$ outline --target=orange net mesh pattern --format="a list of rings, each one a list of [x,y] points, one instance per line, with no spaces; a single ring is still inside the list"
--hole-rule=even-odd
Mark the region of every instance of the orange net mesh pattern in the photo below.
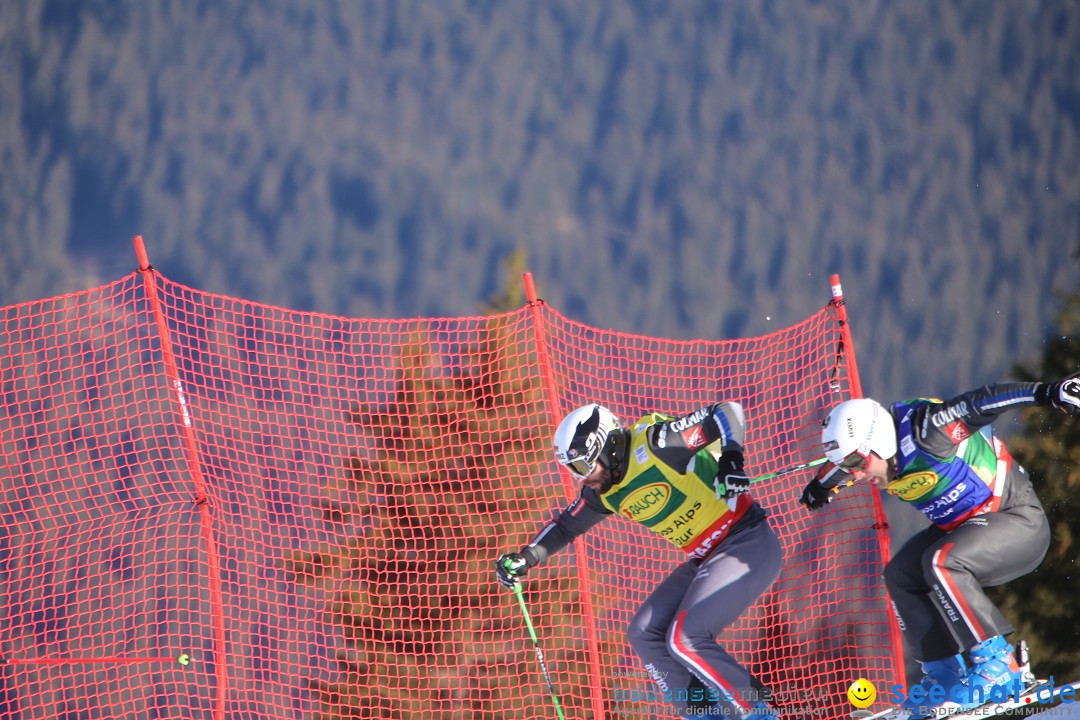
[[[574,323],[543,304],[496,316],[450,319],[358,320],[295,312],[199,292],[154,275],[135,274],[92,291],[0,309],[0,442],[4,482],[0,508],[0,717],[37,718],[541,718],[555,715],[516,601],[494,581],[493,558],[521,546],[574,492],[550,456],[550,434],[561,413],[586,402],[601,401],[626,421],[656,410],[682,414],[720,398],[739,400],[748,414],[748,470],[758,475],[816,458],[818,422],[830,406],[850,394],[834,310],[828,306],[802,323],[765,337],[721,342],[672,342],[599,330]],[[811,469],[756,485],[754,493],[771,511],[787,558],[779,580],[720,641],[774,689],[777,706],[806,717],[847,717],[847,686],[861,676],[881,687],[895,681],[890,618],[881,582],[880,512],[870,490],[854,487],[824,512],[811,515],[796,504]],[[681,559],[677,550],[623,518],[613,517],[525,579],[525,596],[567,718],[669,717],[624,640],[625,626],[637,606]]]

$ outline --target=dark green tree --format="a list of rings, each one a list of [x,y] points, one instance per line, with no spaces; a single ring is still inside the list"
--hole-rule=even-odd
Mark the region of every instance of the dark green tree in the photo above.
[[[483,311],[487,314],[495,314],[515,311],[524,306],[527,300],[522,277],[527,268],[527,254],[522,246],[518,245],[508,258],[501,265],[506,277],[504,284],[499,292],[483,304]]]
[[[1040,677],[1052,675],[1060,682],[1080,678],[1080,575],[1077,559],[1080,540],[1080,420],[1049,408],[1030,408],[1021,413],[1022,432],[1008,443],[1014,455],[1030,472],[1036,491],[1046,510],[1052,530],[1052,540],[1046,557],[1038,569],[1024,577],[993,590],[992,595],[1001,609],[1017,627],[1016,638],[1027,639],[1032,652],[1033,668]],[[1022,380],[1054,380],[1080,370],[1080,292],[1067,298],[1059,317],[1058,332],[1047,341],[1043,357],[1034,367],[1016,367],[1013,372]]]
[[[297,553],[288,564],[297,579],[320,589],[328,597],[324,619],[328,636],[339,638],[334,677],[311,679],[320,704],[318,718],[517,718],[534,714],[549,703],[515,598],[494,581],[494,558],[526,542],[565,497],[549,457],[549,408],[530,345],[533,336],[527,312],[513,312],[447,326],[420,322],[398,348],[391,394],[381,402],[357,403],[348,417],[357,430],[358,445],[340,485],[326,489],[322,501],[327,518],[353,530],[344,545]],[[572,552],[546,568],[542,583],[526,583],[526,595],[566,709],[582,706],[589,698],[588,650],[582,639],[580,600]]]

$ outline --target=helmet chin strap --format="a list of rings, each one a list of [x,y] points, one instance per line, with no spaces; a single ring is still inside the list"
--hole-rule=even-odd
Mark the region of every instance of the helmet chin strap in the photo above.
[[[609,470],[612,480],[612,486],[620,483],[625,473],[629,436],[629,430],[618,430],[609,434],[608,440],[598,458],[598,462]]]

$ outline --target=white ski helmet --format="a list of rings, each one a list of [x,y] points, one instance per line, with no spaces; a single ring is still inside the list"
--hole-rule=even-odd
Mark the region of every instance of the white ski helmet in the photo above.
[[[568,468],[575,478],[584,479],[592,473],[613,432],[620,429],[620,425],[616,417],[607,409],[597,404],[591,404],[574,409],[560,423],[554,435],[554,450],[557,461]]]
[[[886,460],[893,457],[897,450],[896,428],[892,417],[884,407],[872,399],[864,398],[849,400],[839,404],[831,412],[823,424],[822,441],[827,459],[846,470],[865,466],[865,460],[871,452]]]

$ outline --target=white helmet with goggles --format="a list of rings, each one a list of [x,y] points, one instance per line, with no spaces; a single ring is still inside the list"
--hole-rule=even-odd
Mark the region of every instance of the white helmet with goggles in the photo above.
[[[620,425],[616,417],[604,407],[596,404],[590,404],[576,409],[567,415],[559,425],[554,436],[554,448],[557,461],[568,468],[575,478],[584,479],[592,473],[598,460],[602,460],[602,464],[610,466],[611,458],[602,455],[614,433],[620,429]]]
[[[839,404],[831,412],[823,424],[822,441],[827,459],[844,470],[865,469],[871,451],[887,461],[897,453],[896,427],[893,418],[885,408],[870,398],[849,400]]]

